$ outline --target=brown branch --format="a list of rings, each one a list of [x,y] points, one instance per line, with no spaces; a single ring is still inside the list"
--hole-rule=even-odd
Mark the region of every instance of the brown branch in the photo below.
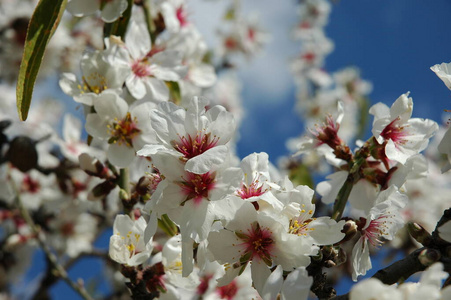
[[[447,222],[451,220],[451,208],[446,210],[445,210],[441,218],[437,223],[436,228],[432,234],[432,240],[428,240],[427,247],[420,248],[414,251],[404,258],[377,272],[372,278],[379,279],[383,284],[391,285],[405,280],[415,273],[423,271],[431,264],[436,261],[439,261],[443,263],[445,271],[451,274],[451,259],[449,256],[448,249],[451,244],[441,239],[438,234],[438,228]],[[336,300],[349,300],[349,292],[348,294],[337,296],[332,299]]]

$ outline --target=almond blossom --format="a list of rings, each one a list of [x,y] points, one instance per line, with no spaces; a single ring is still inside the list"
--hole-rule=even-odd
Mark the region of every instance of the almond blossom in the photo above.
[[[118,64],[111,64],[104,60],[104,51],[96,51],[92,52],[87,52],[83,54],[80,63],[82,74],[82,81],[77,81],[76,76],[71,73],[63,73],[59,83],[62,90],[68,95],[73,97],[76,102],[92,106],[97,98],[101,95],[103,91],[110,90],[120,93],[122,92],[122,87],[128,74],[128,70],[125,66]]]
[[[149,259],[152,251],[151,241],[144,242],[144,230],[146,226],[146,223],[143,217],[133,221],[128,215],[117,215],[113,227],[113,234],[110,239],[109,254],[113,260],[119,263],[131,266],[139,265],[143,263],[148,259]]]
[[[85,127],[88,133],[94,137],[103,140],[108,141],[109,144],[107,152],[107,157],[111,163],[120,167],[127,167],[131,162],[135,156],[135,151],[142,148],[144,144],[155,141],[155,135],[150,124],[150,119],[148,118],[147,111],[153,108],[155,104],[148,102],[142,103],[129,108],[128,103],[112,91],[106,91],[100,95],[94,104],[96,112],[88,114]]]
[[[442,64],[437,64],[429,68],[445,83],[445,84],[450,90],[451,88],[451,63],[440,63]]]
[[[159,144],[148,144],[138,151],[138,155],[151,157],[159,152],[166,152],[178,157],[186,163],[185,168],[188,171],[197,174],[202,174],[208,172],[212,168],[220,165],[228,158],[229,150],[227,144],[235,133],[235,126],[232,114],[226,111],[224,107],[220,106],[215,106],[207,110],[204,108],[207,104],[205,99],[195,97],[187,104],[187,108],[180,107],[172,103],[160,103],[157,109],[152,110],[150,115],[152,126],[156,133]]]
[[[371,260],[369,254],[369,244],[375,247],[381,246],[383,239],[388,240],[392,240],[397,231],[404,225],[404,221],[399,211],[407,204],[407,197],[397,191],[396,186],[392,186],[384,191],[380,192],[376,200],[376,204],[370,211],[366,217],[360,219],[359,229],[361,236],[355,245],[352,251],[352,257],[351,259],[353,268],[352,279],[356,282],[358,275],[365,275],[367,271],[372,268]]]
[[[446,172],[451,169],[451,126],[446,131],[438,147],[438,151],[446,156],[448,160],[446,164],[442,169],[442,172]],[[431,67],[431,70],[436,73],[436,74],[445,84],[451,90],[451,72],[450,63],[443,63],[439,65],[438,64]]]
[[[125,83],[131,95],[137,99],[141,99],[146,95],[156,102],[169,100],[169,90],[164,81],[179,81],[186,73],[186,67],[181,64],[181,55],[178,51],[171,49],[166,49],[157,45],[153,45],[144,24],[132,21],[125,37],[125,43],[112,36],[107,43],[107,49],[105,53],[105,60],[109,61],[112,65],[118,65],[127,69]]]
[[[408,93],[400,96],[389,109],[384,103],[379,103],[371,107],[369,111],[374,116],[372,133],[378,142],[385,145],[385,153],[388,159],[399,161],[400,163],[404,164],[408,158],[424,150],[428,144],[429,140],[435,133],[438,129],[436,122],[427,119],[411,118],[413,107],[413,103],[412,98],[408,97]]]
[[[382,299],[409,300],[434,299],[448,299],[451,294],[451,289],[449,286],[441,290],[442,281],[448,277],[448,273],[443,271],[443,263],[435,263],[423,272],[419,282],[405,282],[399,285],[389,285],[383,284],[380,280],[373,278],[366,279],[356,284],[352,289],[350,293],[350,300]]]
[[[184,164],[176,157],[168,153],[163,153],[153,157],[153,164],[161,173],[164,178],[158,185],[150,201],[147,202],[144,211],[149,212],[150,216],[149,224],[146,229],[146,241],[155,234],[156,228],[156,220],[166,213],[180,228],[183,249],[182,258],[184,267],[183,272],[184,276],[190,274],[192,270],[192,241],[199,243],[207,238],[217,214],[215,210],[215,202],[219,201],[225,197],[230,189],[227,183],[231,181],[228,177],[235,176],[235,172],[228,172],[222,168],[217,168],[202,174],[197,174],[184,170]]]
[[[224,229],[217,231],[212,231],[208,237],[208,248],[211,252],[215,260],[222,264],[226,264],[226,273],[220,281],[220,285],[227,284],[236,276],[243,271],[250,262],[253,280],[256,287],[262,287],[270,272],[268,267],[275,265],[281,265],[284,270],[289,271],[301,266],[307,266],[310,262],[309,256],[314,253],[315,249],[309,241],[298,236],[294,235],[288,233],[288,219],[284,217],[276,219],[272,216],[268,214],[259,213],[255,210],[254,206],[247,202],[243,202],[234,219],[227,223]]]

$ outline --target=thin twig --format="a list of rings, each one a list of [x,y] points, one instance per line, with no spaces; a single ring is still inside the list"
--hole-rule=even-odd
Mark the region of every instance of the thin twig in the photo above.
[[[86,300],[93,300],[93,298],[91,297],[83,286],[72,281],[69,277],[66,271],[58,261],[58,260],[54,253],[52,253],[50,249],[47,245],[44,237],[41,233],[40,229],[36,225],[30,215],[28,211],[24,206],[18,193],[16,193],[17,202],[21,215],[36,237],[36,239],[44,252],[48,261],[53,269],[54,272],[52,274],[66,282],[70,287],[80,294],[81,297]]]

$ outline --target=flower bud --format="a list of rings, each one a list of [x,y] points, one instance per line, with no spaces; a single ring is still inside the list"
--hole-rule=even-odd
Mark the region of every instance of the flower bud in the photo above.
[[[10,162],[18,169],[23,172],[26,172],[36,167],[38,162],[38,154],[36,148],[36,143],[37,142],[26,136],[16,136],[11,142],[8,150],[5,156],[6,160]]]
[[[331,260],[327,260],[326,262],[325,260],[324,266],[327,268],[335,267],[336,265],[336,263],[335,262]]]
[[[441,257],[441,255],[439,251],[435,249],[424,249],[418,256],[418,258],[421,264],[427,267],[438,261]]]
[[[352,239],[357,232],[358,227],[354,220],[348,220],[344,225],[342,230],[340,231],[345,234],[345,237],[339,242],[342,243],[343,243]]]
[[[82,153],[79,157],[79,160],[80,168],[86,172],[87,174],[101,178],[108,178],[108,170],[97,158],[93,157],[86,153]]]
[[[159,182],[161,182],[162,179],[159,173],[153,173],[151,174],[147,174],[139,179],[139,180],[136,186],[136,191],[139,195],[143,196],[147,194],[153,194],[157,187]]]
[[[124,189],[120,189],[119,194],[119,198],[123,201],[128,201],[130,200],[130,196],[129,195]]]
[[[430,245],[432,241],[432,237],[430,233],[425,230],[422,226],[417,223],[409,222],[407,227],[410,234],[416,241],[425,246],[426,246]]]
[[[95,186],[88,196],[88,200],[95,200],[103,197],[109,194],[116,186],[117,185],[113,182],[109,180],[107,180]]]

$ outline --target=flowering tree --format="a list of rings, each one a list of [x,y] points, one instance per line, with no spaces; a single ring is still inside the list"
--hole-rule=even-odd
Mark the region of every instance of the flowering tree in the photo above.
[[[47,263],[40,277],[34,280],[27,292],[26,298],[47,299],[51,287],[62,279],[84,299],[94,299],[97,291],[67,275],[68,270],[85,256],[101,257],[112,288],[108,298],[161,299],[304,299],[315,296],[322,299],[451,299],[450,281],[451,213],[449,170],[451,165],[451,131],[428,119],[412,118],[413,101],[409,93],[401,94],[390,107],[381,103],[367,105],[372,84],[360,78],[359,70],[348,67],[332,74],[324,70],[325,59],[334,47],[324,30],[332,7],[328,0],[306,0],[298,2],[299,23],[292,29],[292,37],[301,43],[301,53],[290,63],[297,90],[297,109],[310,130],[286,143],[291,152],[276,168],[265,153],[252,153],[241,159],[236,155],[237,130],[243,117],[236,72],[244,58],[250,59],[263,48],[269,37],[255,17],[243,15],[237,0],[224,12],[223,26],[218,32],[222,43],[215,49],[209,49],[197,27],[190,22],[185,0],[77,0],[1,1],[0,7],[8,21],[1,24],[0,85],[5,99],[1,104],[0,139],[1,298],[12,299],[17,279],[23,277],[35,249],[43,250]],[[62,130],[56,130],[62,109],[56,101],[41,101],[29,112],[34,86],[57,70],[60,88],[83,109],[83,122],[69,113],[62,116]],[[366,280],[358,280],[372,268],[372,255],[383,247],[391,247],[404,256]],[[347,295],[337,295],[334,285],[340,276],[350,276],[356,283]],[[451,89],[451,64],[441,63],[430,68]],[[108,251],[99,250],[93,245],[99,236],[112,227]],[[23,124],[11,117],[15,108],[11,88],[15,83],[18,114]],[[368,114],[373,117],[371,136],[363,141]],[[424,270],[418,283],[403,283],[410,275]],[[315,185],[312,174],[320,174],[321,181]],[[435,137],[434,148],[427,145]]]

